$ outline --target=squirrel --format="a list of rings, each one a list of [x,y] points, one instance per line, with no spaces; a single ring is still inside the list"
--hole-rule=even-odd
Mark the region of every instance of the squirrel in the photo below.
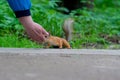
[[[72,40],[73,27],[74,20],[71,18],[69,18],[65,20],[64,23],[62,27],[63,31],[64,31],[66,40],[68,41]]]
[[[45,48],[49,48],[53,46],[54,47],[58,46],[58,48],[63,48],[64,47],[70,49],[71,48],[69,43],[63,38],[61,38],[56,36],[48,35],[50,36],[46,36],[46,38],[44,42]]]

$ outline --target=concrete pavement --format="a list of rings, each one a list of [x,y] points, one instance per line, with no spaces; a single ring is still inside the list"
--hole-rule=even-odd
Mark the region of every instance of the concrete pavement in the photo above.
[[[34,49],[12,48],[0,48],[0,80],[120,80],[120,50],[105,50],[99,49],[101,50],[81,49]]]

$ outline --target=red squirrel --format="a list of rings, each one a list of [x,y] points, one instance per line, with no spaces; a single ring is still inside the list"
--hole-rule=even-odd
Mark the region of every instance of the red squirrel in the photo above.
[[[58,48],[63,48],[64,47],[70,49],[71,48],[69,43],[64,39],[56,36],[52,36],[50,35],[46,37],[44,44],[45,44],[45,48],[49,48],[53,46],[58,46]]]

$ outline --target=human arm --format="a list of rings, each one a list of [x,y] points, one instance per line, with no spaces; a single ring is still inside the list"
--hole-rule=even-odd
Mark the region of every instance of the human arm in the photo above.
[[[32,19],[30,11],[31,4],[30,0],[7,0],[11,8],[20,22],[22,24],[26,31],[28,36],[34,41],[38,42],[39,43],[43,42],[45,38],[44,36],[48,35],[47,31],[40,25],[32,20]]]

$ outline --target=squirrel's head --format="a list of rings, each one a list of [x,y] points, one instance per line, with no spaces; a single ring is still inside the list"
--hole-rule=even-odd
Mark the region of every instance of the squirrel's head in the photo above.
[[[48,35],[45,35],[45,41],[43,42],[48,42],[51,35],[49,32]]]
[[[45,38],[48,39],[51,35],[48,31],[48,35],[45,35]]]

